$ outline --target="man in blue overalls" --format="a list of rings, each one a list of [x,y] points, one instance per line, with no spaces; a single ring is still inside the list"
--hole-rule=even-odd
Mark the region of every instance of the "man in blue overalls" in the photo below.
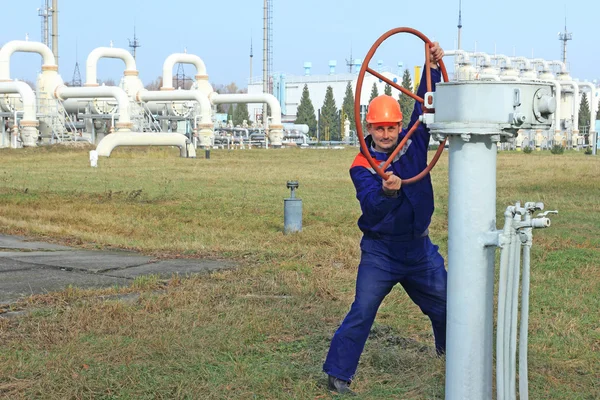
[[[430,136],[429,131],[422,123],[387,169],[388,180],[384,180],[374,171],[363,154],[359,152],[349,171],[363,212],[357,223],[364,235],[361,241],[361,259],[358,269],[355,298],[350,310],[334,336],[323,369],[328,375],[328,389],[343,393],[352,393],[349,387],[358,366],[358,362],[381,302],[397,283],[401,284],[410,297],[431,320],[437,354],[445,353],[446,337],[446,295],[447,277],[443,259],[428,237],[428,229],[434,208],[432,184],[429,173],[421,181],[408,185],[402,185],[402,179],[412,178],[427,167],[427,152]],[[366,140],[372,158],[381,162],[385,161],[408,131],[402,129],[402,114],[398,102],[392,96],[382,95],[371,100],[366,118],[369,135]],[[431,71],[432,91],[441,78],[437,63],[445,54],[437,42],[431,48]],[[416,122],[421,112],[421,104],[416,101],[408,129]],[[423,98],[426,91],[426,80],[424,76],[416,94]]]

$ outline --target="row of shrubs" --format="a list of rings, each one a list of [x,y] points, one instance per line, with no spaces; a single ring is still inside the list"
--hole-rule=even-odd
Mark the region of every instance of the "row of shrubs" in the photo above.
[[[565,149],[562,145],[560,145],[554,144],[550,150],[551,153],[559,155],[564,153]],[[529,146],[525,146],[522,150],[524,153],[528,154],[532,153],[533,149],[533,148]],[[584,154],[588,155],[592,154],[592,150],[589,146],[585,149]]]

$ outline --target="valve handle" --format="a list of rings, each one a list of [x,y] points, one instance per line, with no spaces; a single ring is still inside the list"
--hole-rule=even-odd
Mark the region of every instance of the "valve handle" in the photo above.
[[[371,156],[364,137],[360,115],[360,102],[363,83],[366,72],[367,72],[419,102],[423,105],[422,110],[423,113],[434,112],[434,110],[428,108],[424,103],[424,99],[399,85],[369,67],[369,63],[378,47],[389,37],[399,33],[408,33],[419,37],[425,44],[425,66],[427,89],[427,93],[431,92],[431,69],[429,56],[429,52],[432,42],[422,33],[412,28],[404,27],[398,27],[390,30],[377,39],[366,55],[362,65],[357,79],[354,108],[357,135],[359,139],[362,151],[371,166],[383,180],[387,180],[388,178],[385,171],[395,157],[401,150],[420,124],[420,120],[417,120],[383,165],[379,166],[378,164]],[[402,184],[410,184],[418,181],[428,174],[431,169],[435,166],[444,149],[446,139],[440,143],[440,145],[432,160],[426,168],[415,176],[407,179],[402,179]],[[448,82],[448,75],[442,59],[438,62],[444,82]]]

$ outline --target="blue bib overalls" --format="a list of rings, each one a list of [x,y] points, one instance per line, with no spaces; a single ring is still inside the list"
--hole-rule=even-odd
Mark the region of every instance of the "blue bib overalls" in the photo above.
[[[351,177],[356,189],[362,212],[358,225],[364,235],[361,241],[361,259],[357,273],[355,299],[349,312],[334,335],[323,369],[328,374],[346,381],[351,381],[356,371],[360,357],[381,302],[397,283],[401,284],[409,296],[431,320],[435,339],[435,346],[438,353],[444,353],[446,341],[446,293],[447,277],[443,259],[428,237],[428,229],[433,211],[433,191],[429,174],[420,181],[410,185],[403,185],[397,196],[387,197],[383,192],[381,179],[370,166],[363,154],[358,154],[350,170]],[[414,176],[426,168],[429,131],[421,124],[405,147],[387,169],[404,179]],[[373,150],[371,137],[366,137],[372,158],[385,161],[388,155]],[[409,127],[414,124],[420,113],[421,104],[416,103]],[[432,69],[432,83],[440,81],[440,72]],[[425,89],[423,77],[417,95],[424,97]],[[399,141],[406,134],[406,130],[400,134]]]

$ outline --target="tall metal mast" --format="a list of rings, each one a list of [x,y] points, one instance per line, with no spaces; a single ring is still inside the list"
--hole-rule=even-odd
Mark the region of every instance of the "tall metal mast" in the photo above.
[[[567,60],[567,41],[572,40],[572,33],[567,32],[566,20],[566,16],[565,19],[565,26],[564,31],[563,33],[559,33],[559,40],[563,42],[562,53],[562,61],[566,66]]]
[[[459,14],[458,23],[457,28],[458,26],[458,47],[457,47],[460,51],[461,47],[461,39],[462,21],[461,8],[462,8],[461,4],[461,0],[459,0]]]

